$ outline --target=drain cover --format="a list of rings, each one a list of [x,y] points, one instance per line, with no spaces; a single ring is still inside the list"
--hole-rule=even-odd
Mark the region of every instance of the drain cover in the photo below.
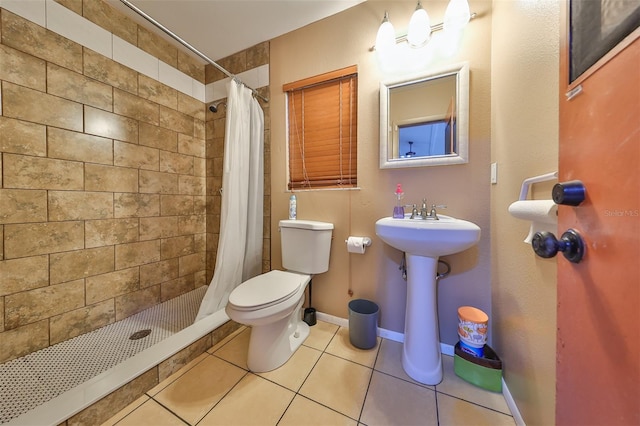
[[[145,330],[141,330],[137,331],[130,336],[129,339],[132,340],[137,340],[143,338],[147,336],[151,333],[151,329],[143,329]]]

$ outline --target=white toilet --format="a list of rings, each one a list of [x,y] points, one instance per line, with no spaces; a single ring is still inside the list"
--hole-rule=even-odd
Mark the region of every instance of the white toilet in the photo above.
[[[225,311],[233,321],[252,327],[249,345],[247,365],[252,372],[266,372],[279,367],[285,363],[304,341],[309,334],[309,327],[302,319],[302,308],[305,290],[313,275],[326,272],[328,268],[333,224],[322,222],[302,220],[280,220],[279,225],[281,236],[282,264],[287,271],[274,270],[247,280],[231,291]]]

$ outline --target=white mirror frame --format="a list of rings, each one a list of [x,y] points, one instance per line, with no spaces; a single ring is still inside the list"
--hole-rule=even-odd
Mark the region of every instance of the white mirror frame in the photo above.
[[[380,83],[380,169],[449,165],[468,163],[469,97],[469,64],[465,62],[461,64],[452,65],[436,71],[431,71],[427,74],[423,73],[386,81]],[[430,80],[450,75],[457,75],[456,91],[457,113],[457,153],[448,155],[407,158],[388,158],[389,146],[392,142],[389,138],[389,90],[398,87]]]

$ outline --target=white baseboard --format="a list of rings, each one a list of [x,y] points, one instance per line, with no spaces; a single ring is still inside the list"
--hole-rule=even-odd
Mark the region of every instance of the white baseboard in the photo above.
[[[347,319],[327,314],[321,312],[317,312],[316,315],[317,319],[326,322],[340,326],[344,327],[348,327],[348,321]]]
[[[319,312],[316,313],[317,319],[326,322],[347,328],[348,328],[348,319],[338,317]],[[377,335],[383,338],[397,342],[404,343],[404,334],[399,332],[389,330],[378,327],[377,330]],[[454,345],[447,344],[440,342],[441,353],[446,355],[453,356],[454,354]]]
[[[513,398],[503,377],[502,380],[502,392],[508,407],[512,415],[517,426],[527,426],[523,419]]]
[[[508,407],[512,414],[517,426],[526,426],[526,425],[516,405],[515,401],[509,391],[506,383],[502,377],[502,392]],[[397,342],[404,343],[404,334],[399,332],[389,330],[378,327],[377,331],[377,335],[383,338]],[[317,319],[326,322],[348,328],[348,319],[330,315],[319,312],[317,314]],[[440,342],[441,353],[450,356],[454,356],[454,346],[452,345]]]

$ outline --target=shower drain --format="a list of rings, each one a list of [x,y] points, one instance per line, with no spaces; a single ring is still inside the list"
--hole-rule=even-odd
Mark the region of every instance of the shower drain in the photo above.
[[[150,329],[143,329],[145,330],[140,330],[133,333],[129,338],[131,340],[136,340],[141,339],[147,336],[151,333],[152,330]]]

